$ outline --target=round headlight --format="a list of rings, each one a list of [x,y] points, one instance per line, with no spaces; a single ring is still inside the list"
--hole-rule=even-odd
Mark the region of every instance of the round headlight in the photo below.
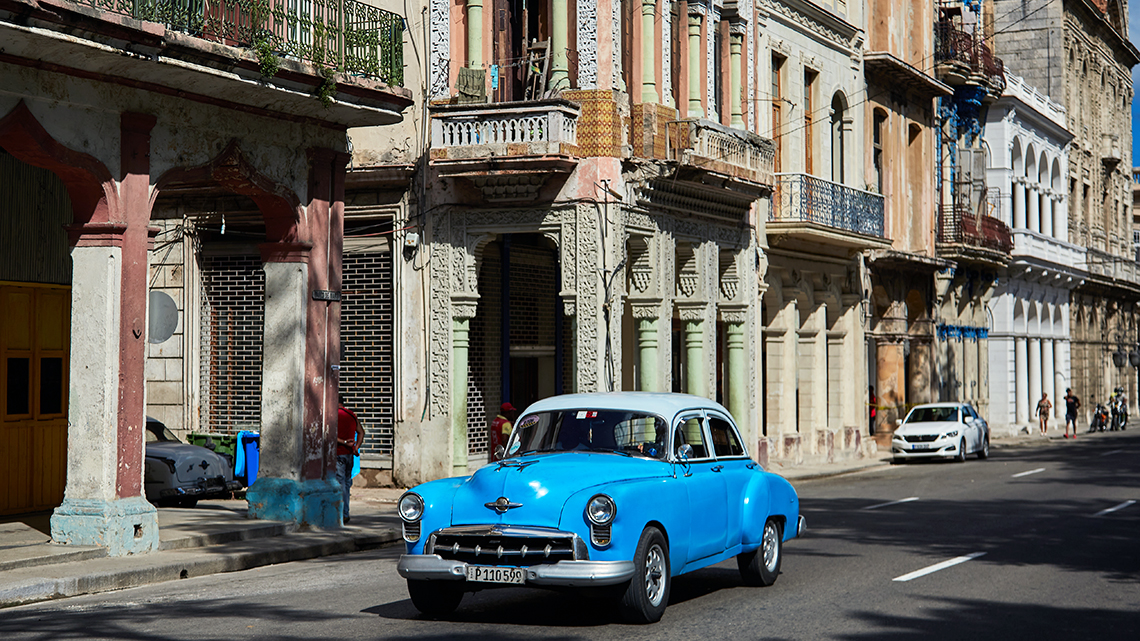
[[[424,504],[422,499],[419,495],[410,492],[404,494],[400,499],[398,505],[398,511],[399,515],[404,521],[411,522],[417,521],[422,517],[424,509]]]
[[[616,515],[616,505],[612,498],[603,494],[598,494],[591,498],[587,505],[587,518],[593,523],[600,526],[604,526],[611,522]]]

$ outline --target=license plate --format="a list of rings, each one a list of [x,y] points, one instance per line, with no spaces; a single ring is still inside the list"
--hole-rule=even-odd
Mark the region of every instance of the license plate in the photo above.
[[[468,581],[497,583],[522,584],[525,582],[525,574],[522,568],[499,567],[483,566],[469,566],[466,567],[466,576]]]
[[[912,450],[927,450],[931,449],[931,445],[927,444],[912,444],[911,447]]]

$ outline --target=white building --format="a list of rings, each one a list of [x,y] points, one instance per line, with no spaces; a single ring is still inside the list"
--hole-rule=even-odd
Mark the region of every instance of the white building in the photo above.
[[[1053,403],[1054,426],[1063,426],[1065,389],[1070,385],[1070,343],[1069,310],[1071,290],[1082,282],[1085,248],[1069,242],[1067,181],[1068,145],[1074,136],[1066,129],[1066,109],[1015,75],[1007,75],[1007,87],[1002,97],[989,110],[986,132],[992,155],[987,178],[992,187],[990,201],[997,210],[993,215],[1010,224],[1015,242],[1007,275],[1001,278],[990,307],[994,319],[990,333],[991,407],[989,422],[996,434],[1013,433],[1027,425],[1036,426],[1035,408],[1045,392]]]

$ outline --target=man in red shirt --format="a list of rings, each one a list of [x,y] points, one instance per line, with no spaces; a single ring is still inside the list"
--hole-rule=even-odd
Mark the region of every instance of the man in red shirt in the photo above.
[[[492,461],[500,460],[503,457],[497,453],[497,448],[501,446],[505,448],[512,429],[512,422],[516,416],[517,410],[512,406],[510,402],[505,402],[500,406],[500,411],[489,427],[489,449]]]
[[[338,416],[336,468],[336,475],[342,489],[343,524],[350,523],[349,508],[350,490],[352,483],[353,458],[359,455],[359,448],[363,442],[365,435],[361,422],[353,412],[345,407],[345,399],[341,394],[338,405]]]

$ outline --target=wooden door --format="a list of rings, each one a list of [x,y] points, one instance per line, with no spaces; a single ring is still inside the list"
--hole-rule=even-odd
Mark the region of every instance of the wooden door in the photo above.
[[[0,478],[8,491],[0,493],[0,515],[45,510],[58,506],[62,502],[66,475],[67,431],[68,353],[70,337],[70,288],[66,286],[0,283]]]

